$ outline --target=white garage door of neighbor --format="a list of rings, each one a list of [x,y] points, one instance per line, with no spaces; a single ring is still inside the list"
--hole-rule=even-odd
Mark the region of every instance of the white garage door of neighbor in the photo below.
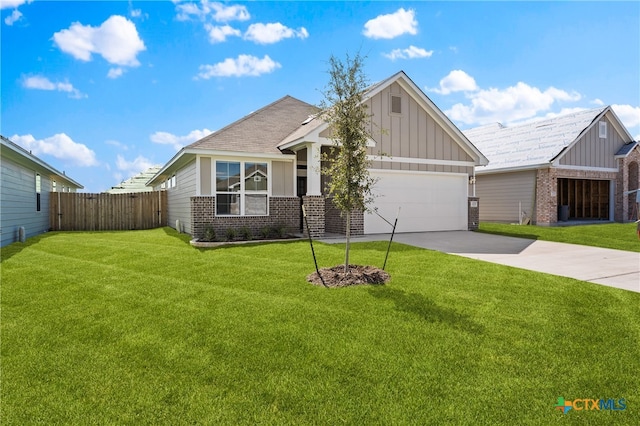
[[[467,209],[467,175],[430,173],[412,173],[392,171],[371,171],[371,177],[378,179],[373,190],[376,197],[372,205],[384,218],[393,223],[398,213],[398,207],[401,207],[397,225],[396,232],[412,232],[458,230],[466,230],[468,226]],[[364,234],[388,233],[392,232],[392,227],[374,213],[364,213]]]

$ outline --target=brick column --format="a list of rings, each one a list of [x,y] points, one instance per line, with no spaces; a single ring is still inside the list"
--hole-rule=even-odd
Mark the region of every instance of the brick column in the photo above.
[[[554,225],[558,222],[557,187],[557,169],[551,168],[537,169],[536,186],[536,225]]]
[[[310,233],[312,238],[316,238],[323,237],[325,233],[325,203],[324,196],[303,196],[303,204],[305,208],[307,216],[306,220],[307,220]],[[306,223],[304,229],[304,235],[308,236]]]
[[[333,198],[327,197],[325,200],[325,231],[331,233],[346,235],[346,216],[341,214],[341,211],[334,205]],[[359,210],[351,212],[351,235],[364,235],[364,213]]]
[[[479,227],[479,197],[468,197],[468,230],[473,231],[477,230]]]

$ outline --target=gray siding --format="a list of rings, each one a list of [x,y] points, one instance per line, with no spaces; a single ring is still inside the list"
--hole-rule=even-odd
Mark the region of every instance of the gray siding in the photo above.
[[[21,225],[25,228],[27,238],[40,234],[49,230],[49,198],[52,187],[50,178],[41,172],[41,210],[36,212],[35,170],[29,169],[3,157],[0,169],[0,203],[2,210],[0,217],[1,237],[0,247],[18,241],[18,230]]]
[[[295,196],[293,185],[293,162],[276,161],[272,161],[272,169],[271,173],[272,185],[272,196]]]
[[[191,197],[196,195],[196,164],[195,159],[187,165],[176,172],[176,187],[167,189],[168,209],[168,225],[175,228],[176,220],[179,220],[182,225],[182,231],[191,234]]]
[[[394,83],[367,101],[368,108],[373,117],[370,131],[376,143],[375,147],[369,148],[369,155],[378,155],[382,154],[394,157],[460,161],[475,161],[455,141],[428,113],[414,98],[397,83]],[[374,162],[373,168],[380,169],[386,169],[464,173],[467,168],[457,166],[380,162]],[[401,114],[390,113],[390,94],[401,96]]]
[[[599,138],[599,126],[598,122],[574,144],[560,160],[561,165],[609,168],[616,168],[617,164],[614,155],[626,141],[624,140],[615,129],[610,120],[606,116],[601,120],[607,122],[607,139]]]
[[[519,223],[519,203],[521,203],[522,209],[531,220],[535,220],[534,201],[536,182],[536,170],[507,173],[499,173],[476,176],[476,194],[480,200],[480,221]]]

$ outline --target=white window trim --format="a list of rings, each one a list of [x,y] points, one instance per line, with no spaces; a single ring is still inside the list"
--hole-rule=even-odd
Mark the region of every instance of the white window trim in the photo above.
[[[237,194],[241,196],[240,215],[222,214],[217,214],[217,203],[214,207],[214,213],[216,217],[268,217],[270,213],[269,208],[269,201],[272,196],[272,161],[262,158],[233,157],[223,158],[219,158],[211,157],[212,169],[211,180],[212,178],[212,191],[213,197],[217,197],[218,192],[216,183],[217,169],[217,162],[240,162],[241,180],[240,178],[241,189]],[[267,163],[267,192],[245,191],[244,172],[245,168],[244,163]],[[244,201],[246,195],[256,195],[258,194],[267,196],[266,214],[262,215],[249,215],[245,214],[246,203]]]
[[[605,121],[599,121],[599,127],[598,125],[599,131],[599,138],[604,139],[608,138],[607,137],[607,122]]]

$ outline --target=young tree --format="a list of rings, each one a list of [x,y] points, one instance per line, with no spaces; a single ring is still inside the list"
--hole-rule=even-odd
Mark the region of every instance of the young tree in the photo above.
[[[342,215],[346,215],[346,232],[345,273],[349,272],[349,259],[351,224],[351,213],[355,210],[365,211],[373,198],[371,190],[375,182],[369,173],[367,155],[367,142],[370,138],[370,115],[363,100],[368,85],[363,69],[363,58],[358,54],[352,59],[348,54],[344,63],[332,55],[329,61],[329,70],[330,80],[324,92],[324,99],[321,104],[322,118],[328,123],[331,130],[331,138],[334,144],[329,155],[322,158],[328,165],[323,170],[330,178],[328,185],[329,194]]]

